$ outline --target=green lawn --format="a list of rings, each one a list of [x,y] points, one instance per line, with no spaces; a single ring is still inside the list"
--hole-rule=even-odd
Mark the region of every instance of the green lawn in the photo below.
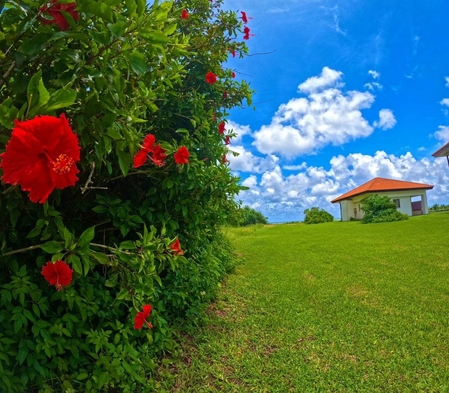
[[[357,222],[342,223],[338,222],[316,225],[292,224],[234,229],[228,234],[245,261],[224,283],[219,299],[211,308],[207,325],[198,329],[183,340],[183,349],[179,359],[166,359],[158,377],[158,392],[177,392],[449,392],[449,213],[437,213],[427,216],[415,217],[403,222],[363,225]]]

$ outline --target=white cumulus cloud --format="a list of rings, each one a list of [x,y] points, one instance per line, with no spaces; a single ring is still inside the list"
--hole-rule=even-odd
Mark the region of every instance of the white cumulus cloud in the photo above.
[[[373,79],[378,79],[380,77],[380,73],[374,70],[370,70],[369,69],[368,74],[372,76]]]
[[[321,75],[316,77],[312,77],[308,79],[304,82],[299,85],[298,88],[301,92],[306,93],[311,93],[319,91],[319,90],[333,86],[339,87],[341,84],[340,80],[343,73],[326,67],[325,66],[322,70]]]
[[[321,75],[307,79],[304,83],[299,85],[300,92],[307,93],[307,97],[293,98],[285,104],[281,105],[268,126],[264,125],[257,131],[253,133],[254,145],[262,154],[278,154],[282,156],[291,158],[306,154],[312,154],[321,148],[330,144],[338,146],[355,139],[368,136],[373,132],[373,128],[363,116],[361,110],[371,107],[375,97],[369,92],[354,91],[343,91],[342,73],[324,66]],[[382,112],[383,119],[381,127],[389,127],[394,118],[391,112]]]
[[[439,130],[434,133],[434,137],[439,140],[445,142],[449,141],[449,126],[439,126]]]
[[[393,113],[390,109],[381,109],[379,113],[379,121],[375,121],[373,125],[377,128],[380,128],[384,130],[390,129],[394,127],[396,125],[397,121]]]
[[[445,106],[449,106],[449,98],[445,98],[441,100],[440,103],[441,105]]]
[[[240,145],[234,146],[231,144],[229,148],[230,152],[227,156],[227,158],[230,162],[230,167],[233,171],[238,172],[243,172],[262,173],[272,169],[276,166],[279,160],[277,156],[273,155],[269,155],[261,157],[255,155]],[[232,152],[239,153],[235,157]]]

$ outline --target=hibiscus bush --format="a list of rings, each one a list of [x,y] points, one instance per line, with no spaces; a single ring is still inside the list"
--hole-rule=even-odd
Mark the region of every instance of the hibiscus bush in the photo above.
[[[157,1],[148,5],[145,0],[7,1],[0,2],[0,306],[0,392],[86,392],[109,391],[137,392],[150,391],[157,356],[173,349],[174,331],[184,324],[197,321],[216,292],[221,279],[233,266],[232,250],[219,229],[236,206],[233,198],[241,187],[228,168],[227,155],[232,154],[232,131],[225,126],[229,109],[252,101],[249,85],[224,65],[229,57],[242,57],[248,52],[245,43],[251,36],[246,13],[221,10],[221,0]]]

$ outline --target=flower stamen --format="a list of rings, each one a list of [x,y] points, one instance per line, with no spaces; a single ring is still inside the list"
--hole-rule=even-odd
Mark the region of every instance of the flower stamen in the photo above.
[[[60,154],[55,161],[52,161],[51,163],[53,167],[52,169],[58,174],[64,174],[69,172],[75,163],[73,159],[65,154]]]

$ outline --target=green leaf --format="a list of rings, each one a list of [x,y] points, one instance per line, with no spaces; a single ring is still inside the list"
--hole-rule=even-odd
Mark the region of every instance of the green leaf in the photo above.
[[[112,34],[117,37],[122,37],[124,34],[129,24],[128,20],[127,22],[118,22],[114,24],[108,24],[108,27]]]
[[[131,68],[139,75],[144,74],[147,70],[148,69],[147,62],[145,56],[141,53],[137,51],[134,51],[129,57]]]
[[[75,254],[71,254],[67,259],[68,263],[69,262],[76,273],[83,274],[83,270],[80,258]]]
[[[59,252],[63,250],[63,246],[60,242],[54,241],[50,241],[45,243],[41,246],[41,248],[42,250],[50,254],[54,254]]]
[[[32,76],[28,84],[27,89],[27,101],[29,106],[28,109],[32,108],[37,104],[39,93],[39,83],[42,78],[42,72],[40,69],[37,73]]]
[[[125,0],[126,8],[127,8],[127,12],[128,16],[132,17],[135,13],[137,8],[137,5],[135,0]]]
[[[131,166],[131,158],[130,154],[125,152],[122,150],[117,149],[116,151],[118,156],[120,169],[125,177],[126,176]]]
[[[39,98],[38,105],[41,106],[45,104],[49,101],[50,95],[45,86],[41,77],[39,80],[38,86]]]
[[[18,50],[28,55],[32,55],[44,49],[46,46],[48,42],[51,37],[51,34],[47,33],[38,33],[31,38],[32,39],[27,40],[20,46]]]
[[[46,111],[46,112],[53,111],[57,109],[65,108],[70,106],[74,104],[77,96],[76,90],[63,88],[58,90],[51,94],[47,103],[42,109]]]
[[[30,232],[26,237],[27,238],[32,238],[38,236],[41,232],[43,227],[47,222],[43,219],[39,219],[36,224],[35,228],[32,230]]]
[[[19,362],[19,364],[22,364],[25,360],[29,352],[27,347],[26,346],[22,346],[19,350],[18,354],[17,359]]]
[[[113,15],[112,8],[108,5],[102,2],[98,2],[91,0],[86,1],[77,1],[77,9],[82,12],[90,13],[100,17],[112,23],[113,19]]]
[[[107,265],[110,263],[109,257],[105,254],[100,252],[91,252],[91,254],[89,254],[99,262],[102,264]]]
[[[63,232],[65,243],[65,248],[68,249],[69,249],[73,242],[73,237],[70,231],[65,227],[64,228]]]
[[[83,380],[87,378],[88,378],[89,375],[87,373],[83,372],[83,373],[78,374],[75,379],[78,380]]]
[[[132,249],[135,249],[136,247],[135,243],[132,241],[131,241],[127,240],[129,241],[125,241],[121,243],[120,242],[120,247],[118,248],[126,250]]]
[[[124,289],[122,289],[117,296],[117,300],[120,300],[129,299],[130,297],[128,290]]]
[[[95,376],[93,377],[96,381],[97,383],[97,387],[100,389],[107,383],[110,381],[110,377],[108,372],[102,372],[101,374],[96,377]]]
[[[137,8],[137,13],[140,17],[145,11],[146,9],[146,1],[144,0],[136,0]]]
[[[14,126],[14,119],[18,118],[19,114],[19,110],[12,104],[12,97],[8,97],[0,106],[0,124],[9,129]],[[2,136],[7,139],[5,140],[2,138],[2,142],[6,143],[9,139],[6,135]]]
[[[81,235],[77,243],[77,246],[80,248],[85,248],[89,246],[95,235],[95,227],[93,226],[84,231]]]

